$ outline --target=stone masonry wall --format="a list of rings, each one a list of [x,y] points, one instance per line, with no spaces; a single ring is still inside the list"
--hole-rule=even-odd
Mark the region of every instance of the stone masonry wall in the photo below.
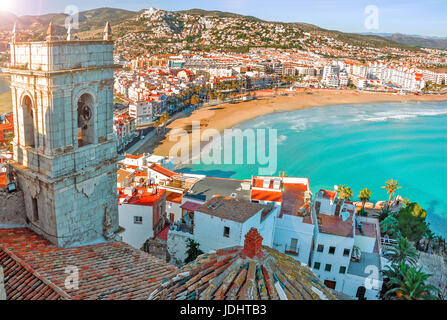
[[[186,247],[188,237],[189,238],[194,240],[193,235],[189,234],[190,233],[178,232],[173,230],[169,230],[168,235],[167,244],[169,253],[171,257],[171,263],[177,266],[183,266],[186,258],[187,245]]]
[[[12,193],[4,192],[0,191],[0,225],[5,224],[7,225],[12,224],[21,225],[25,225],[25,215],[24,196],[22,191]]]

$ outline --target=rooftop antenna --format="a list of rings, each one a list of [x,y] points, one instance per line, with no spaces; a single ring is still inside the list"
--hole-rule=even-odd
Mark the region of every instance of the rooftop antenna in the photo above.
[[[112,30],[110,25],[108,21],[107,21],[104,31],[104,38],[102,38],[106,41],[112,41]]]

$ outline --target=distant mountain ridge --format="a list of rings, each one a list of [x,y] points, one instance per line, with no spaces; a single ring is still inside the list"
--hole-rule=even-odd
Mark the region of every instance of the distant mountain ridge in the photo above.
[[[401,35],[390,35],[347,33],[334,30],[327,30],[308,23],[297,23],[274,22],[262,20],[256,17],[221,11],[210,11],[199,9],[194,9],[178,11],[166,11],[153,9],[158,11],[160,28],[169,30],[173,35],[178,35],[185,38],[192,35],[200,38],[200,29],[205,27],[197,21],[190,30],[185,30],[184,26],[188,22],[181,17],[185,15],[198,18],[216,18],[221,19],[238,18],[250,22],[266,23],[272,26],[295,26],[303,32],[317,32],[357,46],[390,47],[403,48],[409,50],[418,50],[417,46],[425,46],[439,48],[447,47],[443,45],[447,40],[441,39],[431,39],[419,38]],[[79,30],[74,30],[89,38],[98,37],[107,21],[111,23],[118,36],[122,36],[126,33],[151,29],[149,26],[151,22],[144,24],[138,22],[138,18],[148,10],[143,9],[138,12],[106,7],[79,12]],[[0,13],[0,30],[10,30],[16,21],[19,30],[27,30],[33,34],[33,38],[42,38],[49,24],[52,20],[57,33],[63,35],[66,31],[64,27],[67,15],[62,13],[47,14],[39,16],[24,16],[18,17],[11,13]]]
[[[374,35],[383,37],[402,44],[423,47],[439,49],[447,49],[447,37],[428,36],[414,35],[410,35],[398,33],[359,33],[365,35]]]

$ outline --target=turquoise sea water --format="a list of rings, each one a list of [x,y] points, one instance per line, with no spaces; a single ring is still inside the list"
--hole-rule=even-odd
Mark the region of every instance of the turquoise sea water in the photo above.
[[[278,171],[284,171],[290,176],[309,177],[312,191],[316,192],[321,188],[333,189],[334,185],[345,184],[353,188],[355,197],[363,187],[368,187],[372,192],[372,201],[387,200],[386,191],[380,187],[389,179],[397,179],[402,187],[397,193],[419,203],[428,211],[428,220],[433,231],[447,236],[447,102],[426,103],[422,102],[409,103],[392,103],[357,105],[345,105],[272,114],[260,117],[237,126],[241,129],[254,129],[271,128],[277,130],[278,140]],[[208,165],[198,164],[184,168],[182,172],[203,173],[210,176],[230,178],[248,178],[258,174],[259,167],[255,165]]]

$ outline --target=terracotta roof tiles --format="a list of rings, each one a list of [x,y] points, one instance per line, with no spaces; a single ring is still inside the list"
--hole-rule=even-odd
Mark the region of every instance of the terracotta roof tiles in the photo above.
[[[243,253],[242,247],[233,247],[219,250],[214,253],[204,254],[200,256],[193,262],[184,266],[176,275],[163,283],[151,294],[150,299],[155,300],[223,300],[239,299],[246,300],[276,300],[280,299],[297,300],[318,300],[322,299],[335,300],[333,295],[309,268],[292,258],[275,250],[265,247],[255,257],[250,258]]]
[[[174,274],[178,269],[174,266],[166,263],[142,251],[133,248],[125,243],[116,241],[71,248],[59,248],[32,231],[24,228],[16,229],[0,229],[0,265],[6,270],[5,283],[8,299],[20,298],[27,299],[38,298],[69,299],[116,299],[120,300],[135,299],[147,299],[153,290],[160,285],[162,281]],[[79,289],[66,289],[64,284],[67,277],[66,268],[70,266],[78,267],[79,272]]]

